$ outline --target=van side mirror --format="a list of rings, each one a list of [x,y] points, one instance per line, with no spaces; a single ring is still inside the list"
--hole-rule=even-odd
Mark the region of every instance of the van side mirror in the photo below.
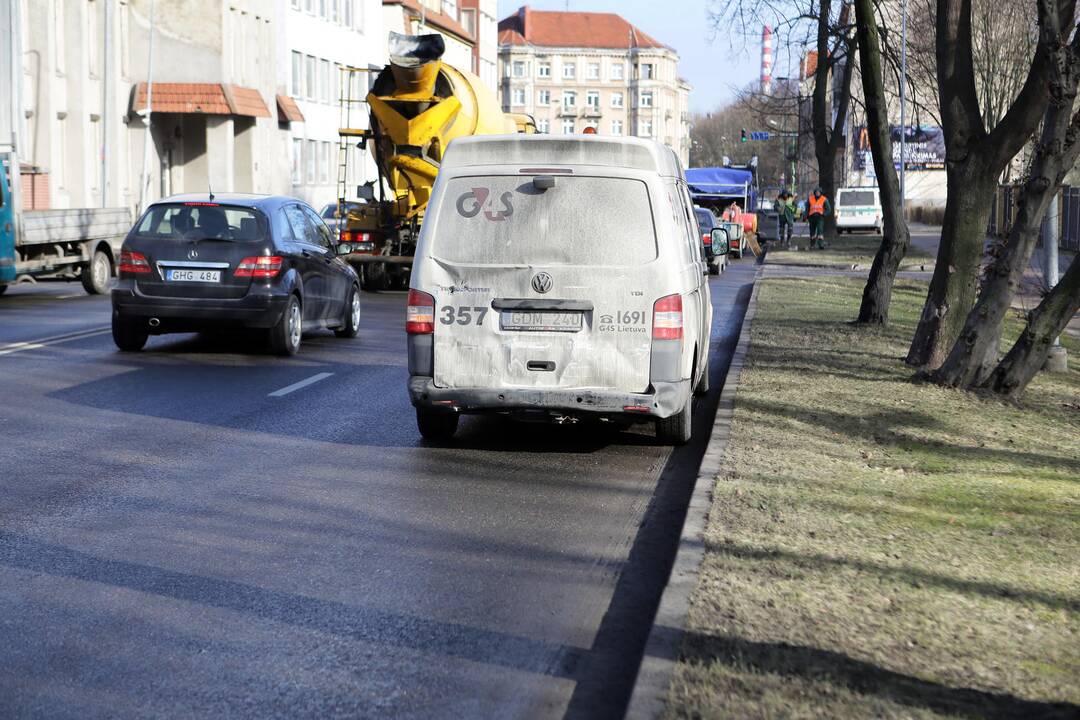
[[[711,232],[711,244],[713,255],[726,255],[730,252],[728,235],[725,229],[721,228],[714,228]]]

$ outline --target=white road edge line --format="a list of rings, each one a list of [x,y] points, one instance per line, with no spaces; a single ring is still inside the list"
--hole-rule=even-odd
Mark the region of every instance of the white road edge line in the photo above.
[[[296,391],[332,376],[334,373],[323,372],[312,376],[306,379],[280,389],[273,392],[269,393],[269,397],[281,397]]]
[[[110,328],[95,328],[84,331],[34,340],[13,343],[0,347],[0,356],[12,354],[28,350],[39,349],[46,346],[96,336],[110,332]]]

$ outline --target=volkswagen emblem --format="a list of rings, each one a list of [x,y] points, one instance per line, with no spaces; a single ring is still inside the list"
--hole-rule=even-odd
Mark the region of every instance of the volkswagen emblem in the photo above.
[[[553,282],[552,278],[547,272],[540,272],[533,276],[531,283],[532,288],[537,292],[542,294],[547,292],[552,288]]]
[[[193,260],[197,258],[199,254],[197,250],[197,249],[192,248],[187,254],[188,258]]]

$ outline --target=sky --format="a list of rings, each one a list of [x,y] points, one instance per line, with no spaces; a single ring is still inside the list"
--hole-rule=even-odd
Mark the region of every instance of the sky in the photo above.
[[[657,40],[675,49],[680,54],[680,73],[693,87],[690,97],[691,111],[702,113],[719,108],[733,99],[735,91],[756,80],[760,69],[760,28],[754,28],[749,39],[722,34],[712,39],[704,0],[533,0],[527,4],[535,10],[563,10],[617,13]],[[499,19],[512,14],[523,4],[523,0],[498,0]],[[774,50],[776,56],[775,77],[786,76],[786,56]]]

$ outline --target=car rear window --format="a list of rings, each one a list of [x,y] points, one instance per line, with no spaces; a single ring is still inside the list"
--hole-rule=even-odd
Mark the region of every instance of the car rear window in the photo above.
[[[260,211],[250,208],[209,203],[165,203],[152,206],[136,225],[133,235],[140,238],[167,239],[216,239],[240,242],[251,242],[263,240],[268,236],[266,218]]]
[[[708,232],[718,226],[718,223],[715,217],[710,211],[703,209],[695,209],[695,214],[699,228],[702,233]]]
[[[458,177],[449,181],[443,193],[432,241],[432,253],[451,263],[504,265],[515,264],[626,266],[648,263],[658,256],[653,216],[646,184],[638,179],[555,176],[555,187],[545,190],[535,189],[532,176],[510,176]]]
[[[877,205],[877,192],[869,189],[864,191],[843,191],[839,194],[838,203],[839,206],[873,206]]]

